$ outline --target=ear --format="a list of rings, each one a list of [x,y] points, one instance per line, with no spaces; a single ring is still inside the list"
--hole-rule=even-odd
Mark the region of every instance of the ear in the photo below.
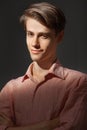
[[[63,39],[64,35],[64,30],[63,30],[58,34],[57,39],[58,41],[56,42],[60,43]]]

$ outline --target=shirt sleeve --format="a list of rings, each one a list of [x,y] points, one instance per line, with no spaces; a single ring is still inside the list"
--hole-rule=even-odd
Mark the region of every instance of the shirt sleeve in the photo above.
[[[0,93],[0,130],[5,130],[7,127],[12,126],[14,125],[13,116],[13,110],[12,106],[13,108],[12,94],[12,83],[11,82],[13,81],[9,81],[2,89]]]
[[[87,130],[87,76],[85,77],[80,78],[79,82],[77,83],[78,85],[74,87],[73,88],[70,92],[68,96],[67,100],[60,114],[60,125],[56,128],[53,130]]]

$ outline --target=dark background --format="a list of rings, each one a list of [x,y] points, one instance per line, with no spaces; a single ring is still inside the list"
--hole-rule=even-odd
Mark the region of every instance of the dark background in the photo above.
[[[26,72],[27,68],[31,61],[29,55],[26,45],[25,38],[25,34],[22,27],[19,22],[19,18],[23,12],[28,6],[30,3],[37,2],[41,2],[41,0],[1,0],[0,3],[0,88],[2,88],[10,79],[18,77],[22,75]],[[66,26],[64,39],[62,43],[62,44],[59,45],[58,52],[58,56],[62,64],[67,67],[73,69],[81,71],[87,73],[87,0],[56,0],[46,0],[49,2],[59,6],[64,12],[67,20],[67,24]]]

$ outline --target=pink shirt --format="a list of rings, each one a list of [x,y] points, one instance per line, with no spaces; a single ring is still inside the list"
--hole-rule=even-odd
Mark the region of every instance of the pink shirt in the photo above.
[[[16,79],[14,79],[10,81],[5,85],[1,91],[0,96],[0,130],[5,130],[6,127],[12,125],[9,125],[9,120],[11,120],[13,126],[25,126],[30,124],[34,124],[42,121],[49,120],[54,118],[59,117],[60,122],[60,126],[59,126],[54,130],[86,130],[87,128],[87,79],[87,75],[83,73],[66,68],[62,67],[59,63],[55,62],[49,70],[49,73],[45,76],[45,80],[40,83],[39,83],[33,79],[31,72],[33,65],[33,63],[30,65],[25,75]]]

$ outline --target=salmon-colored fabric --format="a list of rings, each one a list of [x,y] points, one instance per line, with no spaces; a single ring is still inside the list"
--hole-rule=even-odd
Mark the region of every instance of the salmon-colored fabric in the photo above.
[[[33,124],[47,120],[51,120],[59,116],[60,124],[55,130],[86,130],[87,118],[87,75],[83,73],[63,67],[57,62],[53,64],[49,70],[49,72],[45,77],[45,78],[42,82],[38,83],[38,82],[34,80],[31,72],[33,65],[33,63],[30,65],[25,75],[16,79],[14,79],[8,82],[3,88],[0,93],[0,130],[5,130],[6,127],[11,126],[25,126],[31,124]]]

